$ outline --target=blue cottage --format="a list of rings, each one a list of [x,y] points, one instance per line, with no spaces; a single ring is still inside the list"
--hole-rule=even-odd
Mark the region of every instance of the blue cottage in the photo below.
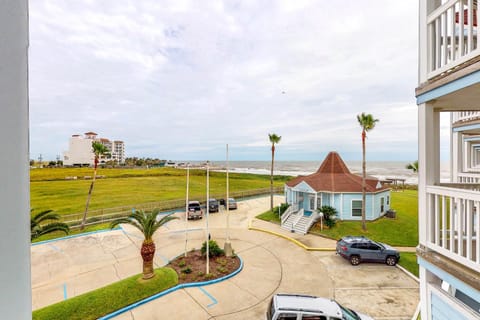
[[[337,152],[330,152],[316,172],[306,176],[299,176],[286,183],[285,188],[286,201],[290,206],[286,213],[282,217],[282,227],[305,234],[318,217],[316,210],[325,205],[333,207],[337,210],[337,220],[361,220],[362,196],[362,176],[352,174]],[[367,175],[366,184],[366,220],[374,220],[384,215],[390,208],[390,188],[385,186],[376,178]]]

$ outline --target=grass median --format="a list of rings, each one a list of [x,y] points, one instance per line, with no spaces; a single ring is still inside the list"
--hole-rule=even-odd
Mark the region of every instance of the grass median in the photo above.
[[[149,280],[142,280],[142,274],[133,276],[104,287],[37,310],[32,313],[32,319],[37,320],[61,320],[65,319],[74,320],[82,320],[97,319],[108,314],[141,300],[163,291],[174,286],[178,283],[178,277],[176,272],[172,268],[163,267],[155,270],[155,277]]]

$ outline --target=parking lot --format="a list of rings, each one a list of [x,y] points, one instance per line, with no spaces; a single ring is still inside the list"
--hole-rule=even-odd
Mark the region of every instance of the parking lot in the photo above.
[[[230,212],[230,236],[233,248],[244,262],[244,268],[239,274],[225,281],[207,286],[181,289],[123,314],[115,319],[180,319],[184,317],[191,319],[263,319],[268,302],[272,294],[277,292],[302,293],[334,298],[344,305],[372,316],[376,319],[411,319],[419,299],[417,282],[398,268],[379,264],[363,264],[354,267],[346,260],[330,251],[309,252],[290,241],[272,234],[247,229],[255,215],[269,209],[269,196],[238,202],[238,209]],[[124,226],[123,230],[105,232],[32,246],[32,281],[34,309],[83,293],[141,272],[141,259],[139,255],[139,248],[142,240],[140,234],[130,226]],[[157,246],[155,262],[158,267],[164,265],[171,259],[185,252],[185,228],[187,228],[187,249],[199,248],[206,236],[204,219],[193,221],[173,220],[160,230],[154,238]],[[335,248],[335,241],[311,235],[302,236],[283,231],[277,225],[253,219],[254,226],[287,236],[292,236],[311,247]],[[227,216],[225,212],[210,214],[209,225],[211,235],[222,247],[227,234],[226,225]],[[281,202],[280,196],[275,202]]]

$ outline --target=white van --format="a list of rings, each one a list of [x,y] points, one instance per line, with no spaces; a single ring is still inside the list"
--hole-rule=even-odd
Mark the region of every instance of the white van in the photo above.
[[[293,294],[275,294],[271,300],[266,315],[266,320],[374,320],[370,317],[356,312],[340,305],[336,301],[324,298],[307,295]]]

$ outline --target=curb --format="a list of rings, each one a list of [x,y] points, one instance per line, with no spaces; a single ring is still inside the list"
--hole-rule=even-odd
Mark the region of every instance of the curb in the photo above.
[[[265,229],[254,227],[251,225],[252,221],[250,221],[248,227],[249,230],[253,230],[271,234],[285,239],[308,251],[334,251],[337,249],[333,248],[327,248],[309,247],[297,240],[279,233]]]
[[[173,287],[149,297],[134,303],[104,316],[97,319],[98,320],[106,320],[111,319],[125,312],[129,311],[149,302],[161,297],[178,290],[191,287],[199,287],[206,286],[220,282],[224,281],[238,274],[243,268],[243,261],[240,256],[236,256],[240,259],[240,265],[238,269],[234,272],[230,274],[220,278],[208,281],[181,284]]]
[[[120,226],[112,229],[105,229],[78,234],[62,237],[57,238],[48,240],[41,241],[33,243],[31,243],[31,246],[34,246],[64,240],[85,236],[112,231],[119,230],[123,230]]]

